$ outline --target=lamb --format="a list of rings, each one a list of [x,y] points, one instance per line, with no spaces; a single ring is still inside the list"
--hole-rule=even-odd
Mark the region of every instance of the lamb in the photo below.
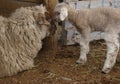
[[[104,40],[105,34],[104,32],[94,32],[90,34],[89,42],[90,40],[90,42],[96,40],[102,40],[100,39]],[[79,44],[80,46],[81,40],[81,34],[80,34],[77,32],[76,32],[73,34],[72,41]],[[115,61],[120,62],[120,56],[118,52],[117,60]],[[119,40],[120,42],[120,37]]]
[[[0,16],[0,77],[11,76],[16,74],[21,71],[30,69],[34,67],[34,59],[37,55],[38,51],[42,48],[42,41],[45,37],[49,36],[50,32],[50,26],[49,22],[45,19],[45,15],[46,9],[41,4],[41,6],[23,7],[22,7],[18,9],[7,18],[2,16]]]
[[[118,41],[120,30],[120,10],[116,8],[108,7],[103,7],[87,9],[83,9],[77,10],[69,6],[68,4],[64,3],[61,3],[57,4],[54,10],[55,14],[55,20],[58,21],[65,21],[63,20],[68,19],[77,29],[81,34],[80,52],[80,56],[78,60],[76,62],[81,64],[85,64],[87,60],[87,55],[89,51],[89,39],[90,33],[97,31],[104,32],[105,34],[105,35],[104,39],[107,45],[107,51],[106,58],[102,71],[104,73],[109,73],[114,65],[115,65],[117,56],[119,49],[119,39]]]

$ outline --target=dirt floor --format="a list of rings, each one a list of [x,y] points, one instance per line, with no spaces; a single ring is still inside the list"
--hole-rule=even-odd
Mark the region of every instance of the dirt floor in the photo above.
[[[79,56],[79,47],[78,45],[70,46],[61,46],[59,45],[56,53],[52,50],[43,48],[38,55],[39,56],[35,59],[35,63],[36,67],[30,70],[24,71],[20,73],[19,72],[16,76],[1,78],[0,80],[0,84],[120,84],[120,63],[116,63],[116,64],[112,70],[109,74],[105,74],[101,73],[101,69],[102,69],[105,58],[106,51],[106,47],[104,42],[100,41],[96,43],[96,41],[95,41],[90,44],[90,52],[88,55],[88,60],[86,64],[84,65],[79,65],[75,63]]]

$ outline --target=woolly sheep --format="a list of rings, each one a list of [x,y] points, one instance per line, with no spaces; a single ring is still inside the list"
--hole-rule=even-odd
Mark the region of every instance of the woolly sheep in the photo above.
[[[119,49],[119,41],[118,39],[120,31],[120,10],[116,8],[108,7],[103,7],[87,9],[83,9],[77,10],[69,6],[68,4],[64,3],[61,3],[57,4],[54,10],[55,14],[55,20],[58,21],[65,21],[63,20],[68,19],[77,29],[81,34],[81,41],[80,46],[81,44],[80,51],[80,56],[78,60],[76,62],[78,63],[85,64],[87,60],[87,55],[89,51],[89,37],[91,32],[100,31],[105,33],[105,35],[104,39],[107,45],[107,51],[106,58],[102,71],[103,73],[107,73],[110,72],[110,71],[115,64],[116,63],[116,59]]]
[[[30,69],[34,67],[34,59],[37,55],[38,51],[42,48],[42,41],[45,37],[49,35],[49,28],[50,24],[45,19],[45,13],[46,9],[42,5],[40,6],[26,7],[22,7],[18,9],[7,18],[0,16],[0,77],[9,76],[15,75],[16,74],[21,71]]]

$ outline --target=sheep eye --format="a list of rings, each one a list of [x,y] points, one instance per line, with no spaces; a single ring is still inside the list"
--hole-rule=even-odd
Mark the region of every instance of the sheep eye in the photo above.
[[[75,35],[78,35],[78,33],[75,33]]]
[[[58,15],[60,15],[60,12],[58,12]]]
[[[60,15],[60,12],[56,12],[56,15]]]

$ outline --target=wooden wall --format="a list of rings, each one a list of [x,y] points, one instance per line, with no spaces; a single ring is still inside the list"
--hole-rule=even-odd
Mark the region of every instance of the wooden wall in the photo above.
[[[0,0],[0,15],[6,16],[10,16],[8,15],[15,10],[17,8],[21,7],[22,6],[26,6],[35,5],[35,3],[24,2],[14,1],[16,0],[12,1],[14,0]]]
[[[48,10],[48,11],[52,12],[55,6],[58,1],[59,0],[0,0],[0,15],[6,16],[10,16],[8,15],[15,10],[15,9],[20,7],[23,6],[23,7],[26,6],[31,6],[40,4],[44,3],[42,4],[46,4],[46,6]]]

